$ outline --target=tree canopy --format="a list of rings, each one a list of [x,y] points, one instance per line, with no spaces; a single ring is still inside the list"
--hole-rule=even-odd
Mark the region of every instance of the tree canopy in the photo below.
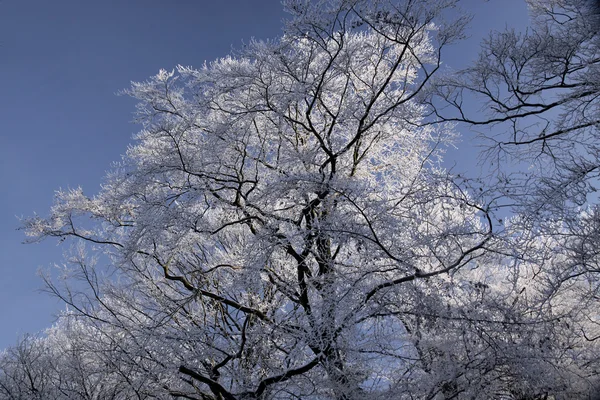
[[[439,72],[447,46],[460,39],[469,18],[455,15],[456,0],[334,0],[312,1],[288,0],[283,3],[291,15],[282,37],[270,42],[252,41],[246,48],[198,69],[180,66],[171,71],[163,70],[145,82],[134,83],[126,93],[138,100],[136,142],[108,176],[100,193],[89,197],[80,189],[59,191],[49,216],[28,218],[23,225],[32,242],[53,237],[73,244],[61,278],[46,277],[47,287],[69,307],[46,336],[28,337],[0,355],[0,398],[79,399],[180,398],[210,400],[275,399],[591,399],[598,381],[598,212],[593,197],[596,169],[598,39],[595,15],[579,0],[529,1],[534,13],[534,28],[522,36],[510,31],[491,35],[475,65],[454,75]],[[487,179],[453,172],[441,166],[445,148],[455,143],[458,123],[486,126],[506,123],[511,129],[491,130],[489,152],[500,161]],[[485,112],[472,116],[461,100],[474,95],[486,99]],[[504,166],[513,157],[530,167],[526,172]]]

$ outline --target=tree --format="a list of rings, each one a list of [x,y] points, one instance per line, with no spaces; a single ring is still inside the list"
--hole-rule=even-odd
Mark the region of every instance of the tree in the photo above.
[[[2,398],[21,399],[31,399],[54,398],[52,395],[53,389],[47,369],[47,361],[46,350],[43,346],[43,342],[34,337],[25,336],[18,345],[0,354],[0,394]]]
[[[48,287],[71,307],[65,319],[81,325],[73,343],[77,362],[65,361],[55,370],[81,364],[83,381],[63,394],[115,381],[115,398],[276,399],[431,399],[557,396],[585,383],[578,375],[581,366],[563,355],[555,315],[522,294],[520,280],[540,280],[533,255],[515,260],[509,249],[532,249],[536,240],[520,232],[502,238],[486,204],[439,165],[444,148],[456,137],[450,125],[423,125],[430,108],[422,100],[441,62],[442,49],[460,37],[467,17],[444,22],[444,16],[456,1],[323,1],[310,3],[290,0],[285,3],[292,16],[283,37],[273,42],[252,42],[245,50],[199,69],[178,66],[177,71],[162,71],[147,82],[135,83],[127,93],[139,100],[138,119],[143,128],[98,195],[87,198],[80,189],[59,192],[49,218],[33,217],[24,224],[33,241],[51,237],[79,241],[65,273],[86,285],[63,286],[48,278]],[[87,372],[101,367],[97,381]]]
[[[559,310],[566,325],[562,329],[576,342],[587,367],[581,374],[592,381],[597,380],[598,372],[597,359],[598,323],[594,310],[598,308],[598,208],[596,190],[598,182],[598,133],[600,45],[600,10],[597,2],[582,0],[559,0],[545,1],[527,0],[533,17],[532,26],[524,33],[517,33],[513,30],[492,33],[483,43],[479,58],[472,66],[454,75],[441,78],[434,87],[428,101],[433,121],[466,123],[479,130],[486,147],[483,157],[493,163],[490,175],[496,178],[497,183],[482,190],[481,198],[502,215],[509,211],[517,216],[510,221],[512,232],[537,236],[532,243],[537,250],[532,253],[531,248],[522,248],[515,259],[529,259],[546,278],[536,284],[546,288],[538,294],[537,304],[554,304],[552,314]],[[484,106],[476,112],[470,105],[474,99]]]
[[[88,400],[117,399],[144,399],[157,398],[156,394],[147,392],[154,387],[149,381],[153,377],[148,374],[139,374],[140,369],[139,364],[132,369],[132,364],[127,362],[127,349],[123,347],[124,341],[119,341],[119,334],[107,331],[105,325],[101,331],[89,320],[79,320],[75,314],[65,313],[55,326],[47,330],[45,335],[38,337],[26,336],[15,346],[0,354],[0,399],[47,399],[54,400],[65,399]]]
[[[600,55],[600,37],[597,32],[600,25],[600,11],[597,2],[585,0],[556,0],[546,1],[528,0],[533,19],[532,26],[524,33],[518,33],[513,30],[492,33],[483,43],[479,58],[471,67],[445,79],[436,86],[431,109],[438,120],[465,122],[476,127],[494,127],[484,137],[489,145],[485,156],[495,161],[498,170],[504,171],[502,191],[516,194],[511,199],[518,208],[516,212],[565,217],[578,213],[577,208],[594,199],[598,177],[598,106]],[[506,165],[521,164],[529,170],[523,173],[506,173]],[[473,98],[484,103],[481,111],[474,115],[468,102]]]

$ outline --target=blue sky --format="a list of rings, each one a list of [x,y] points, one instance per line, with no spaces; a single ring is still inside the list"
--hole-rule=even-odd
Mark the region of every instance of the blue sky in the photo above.
[[[157,73],[160,68],[171,69],[178,64],[196,66],[225,55],[252,37],[263,39],[274,38],[281,33],[283,13],[279,0],[125,0],[0,0],[0,247],[0,349],[15,343],[19,335],[38,332],[51,325],[57,312],[63,308],[57,300],[39,291],[43,286],[36,270],[60,263],[64,249],[50,241],[24,246],[17,216],[46,215],[52,203],[54,190],[81,186],[88,195],[96,193],[111,162],[120,160],[138,127],[131,123],[135,101],[115,93],[128,87],[131,81],[141,81]],[[448,50],[446,64],[457,67],[476,57],[479,39],[491,29],[503,29],[506,25],[522,27],[527,19],[524,0],[464,0],[464,8],[476,15],[469,31],[473,38]],[[462,148],[463,156],[475,154],[473,149]]]

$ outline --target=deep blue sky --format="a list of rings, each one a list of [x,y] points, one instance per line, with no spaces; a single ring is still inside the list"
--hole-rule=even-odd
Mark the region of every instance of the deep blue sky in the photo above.
[[[36,271],[61,262],[63,249],[51,241],[23,246],[23,232],[18,231],[18,216],[47,215],[56,189],[81,186],[90,195],[96,193],[111,162],[119,160],[138,127],[130,123],[135,102],[127,97],[114,95],[119,91],[128,87],[131,81],[145,80],[162,68],[170,69],[179,64],[195,66],[225,55],[252,37],[263,39],[274,38],[281,33],[281,21],[285,16],[278,0],[0,0],[0,182],[2,190],[0,197],[0,349],[15,343],[19,335],[38,332],[51,325],[57,312],[64,307],[56,300],[38,290],[44,286]],[[472,39],[450,50],[445,63],[456,66],[476,56],[479,38],[491,29],[502,29],[506,24],[523,26],[527,18],[524,0],[464,0],[464,7],[476,15],[471,28]]]

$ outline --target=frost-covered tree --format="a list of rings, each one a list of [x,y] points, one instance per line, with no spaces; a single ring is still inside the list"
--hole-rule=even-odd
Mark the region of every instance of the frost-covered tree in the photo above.
[[[57,400],[62,399],[85,400],[173,398],[170,396],[157,396],[161,391],[155,389],[156,379],[152,374],[144,373],[141,360],[132,361],[128,359],[130,350],[121,332],[104,325],[101,328],[90,319],[79,319],[75,314],[65,313],[56,325],[46,331],[45,335],[37,337],[27,336],[20,340],[18,344],[0,353],[0,399],[24,399]]]
[[[44,345],[43,340],[30,336],[26,336],[21,340],[19,344],[0,353],[0,398],[5,399],[52,399],[56,398],[55,391],[49,370],[47,349]]]
[[[292,16],[280,40],[251,43],[243,51],[197,69],[186,67],[161,72],[146,82],[134,83],[127,93],[139,100],[137,117],[142,129],[123,160],[108,177],[100,193],[89,198],[79,189],[59,192],[49,218],[29,218],[24,224],[33,241],[51,237],[79,242],[64,271],[66,287],[48,278],[48,288],[70,305],[64,321],[42,344],[60,356],[48,358],[74,378],[61,385],[59,371],[50,380],[63,398],[72,398],[108,387],[115,390],[113,398],[264,399],[436,399],[539,398],[564,395],[578,384],[587,390],[574,357],[564,357],[556,317],[532,295],[525,297],[519,282],[538,279],[531,292],[545,290],[544,281],[535,271],[545,248],[521,232],[500,236],[486,203],[439,166],[444,147],[456,138],[451,125],[423,125],[430,109],[421,96],[440,66],[442,50],[460,36],[467,19],[443,20],[455,1],[292,0],[284,2]],[[9,365],[15,357],[7,354],[0,365]]]
[[[479,58],[472,66],[450,77],[445,77],[432,87],[434,96],[430,97],[431,113],[435,121],[467,123],[481,134],[487,150],[484,154],[485,162],[493,164],[491,172],[498,183],[482,187],[481,197],[504,215],[514,213],[506,239],[524,243],[522,237],[532,237],[527,247],[515,246],[511,257],[515,266],[533,265],[536,281],[522,290],[537,292],[535,301],[530,305],[563,322],[557,333],[561,338],[555,345],[563,350],[562,358],[572,360],[585,368],[580,373],[581,378],[597,384],[598,368],[597,343],[600,339],[596,311],[599,297],[598,274],[600,270],[598,262],[599,228],[597,187],[599,166],[599,124],[600,10],[598,2],[590,0],[527,0],[532,16],[532,24],[523,34],[515,31],[493,32],[483,43]],[[478,110],[472,106],[474,101],[484,105]]]
[[[578,213],[578,207],[597,200],[596,191],[600,169],[598,161],[600,152],[599,146],[600,40],[600,4],[594,0],[527,0],[533,22],[525,32],[520,33],[513,30],[494,32],[483,42],[478,60],[470,67],[449,78],[444,79],[436,86],[431,109],[438,120],[465,122],[481,131],[487,145],[486,160],[501,172],[503,193],[514,194],[510,201],[504,203],[518,206],[517,212],[556,217],[568,217],[570,212]],[[526,170],[516,174],[515,165],[524,165]],[[473,100],[484,105],[479,109],[472,107]]]

